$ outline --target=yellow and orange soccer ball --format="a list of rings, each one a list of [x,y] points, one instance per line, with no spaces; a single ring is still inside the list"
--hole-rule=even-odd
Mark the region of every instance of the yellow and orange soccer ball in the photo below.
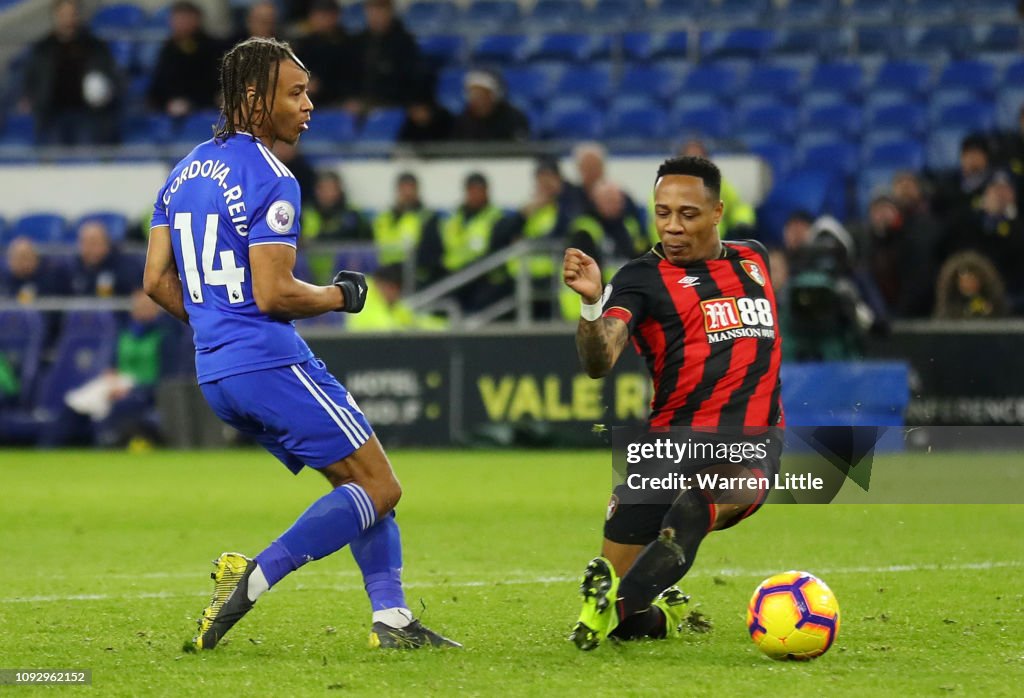
[[[840,611],[836,597],[825,583],[813,575],[800,571],[788,571],[768,578],[761,583],[754,592],[747,609],[747,626],[751,637],[760,650],[773,659],[782,660],[809,660],[824,654],[834,642],[840,628]]]

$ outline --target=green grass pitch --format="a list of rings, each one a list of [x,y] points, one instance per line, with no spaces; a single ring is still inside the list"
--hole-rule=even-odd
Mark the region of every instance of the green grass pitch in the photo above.
[[[265,596],[216,651],[193,656],[180,651],[211,591],[209,561],[225,549],[255,554],[325,490],[325,480],[311,471],[294,478],[269,456],[257,451],[183,453],[7,452],[0,452],[0,668],[92,669],[93,686],[58,689],[117,695],[555,695],[616,696],[683,695],[1018,695],[1024,675],[1023,505],[878,505],[768,506],[749,521],[708,538],[684,587],[714,626],[708,634],[689,633],[680,641],[612,644],[581,654],[565,638],[578,612],[577,576],[598,547],[610,479],[609,456],[600,452],[488,451],[395,451],[391,456],[406,491],[398,513],[404,536],[408,599],[427,624],[465,643],[464,651],[381,652],[367,648],[369,610],[355,565],[347,551],[306,566]],[[795,568],[818,574],[832,586],[842,607],[842,631],[829,654],[811,663],[777,663],[760,656],[744,628],[745,605],[755,585],[768,574]]]

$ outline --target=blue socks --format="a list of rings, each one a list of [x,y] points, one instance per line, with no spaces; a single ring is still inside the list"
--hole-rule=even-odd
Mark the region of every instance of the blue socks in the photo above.
[[[293,525],[266,549],[256,556],[256,561],[270,588],[285,576],[308,562],[322,558],[355,541],[364,531],[373,530],[376,517],[374,505],[362,487],[354,483],[349,483],[333,490],[316,501],[297,519]],[[392,517],[386,519],[395,527],[395,537],[397,541],[397,528]],[[398,566],[401,566],[400,548],[398,554]]]
[[[372,609],[375,613],[397,608],[406,609],[406,603],[401,581],[402,553],[399,529],[393,511],[375,525],[350,543],[352,553],[363,574],[365,588],[371,602]]]

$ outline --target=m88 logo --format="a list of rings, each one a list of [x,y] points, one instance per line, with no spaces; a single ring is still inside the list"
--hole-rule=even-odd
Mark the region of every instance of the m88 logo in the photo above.
[[[747,297],[726,297],[701,301],[701,306],[704,316],[705,329],[709,334],[746,327],[774,328],[775,322],[770,302],[764,298],[755,299]]]

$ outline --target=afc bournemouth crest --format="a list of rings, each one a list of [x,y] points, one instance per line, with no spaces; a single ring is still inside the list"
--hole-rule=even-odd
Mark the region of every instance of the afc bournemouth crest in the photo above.
[[[747,260],[744,260],[739,263],[743,269],[752,280],[762,287],[765,286],[766,280],[761,267],[755,262]]]
[[[619,503],[619,499],[616,494],[612,494],[609,501],[607,508],[606,517],[606,521],[611,519],[616,512]]]

